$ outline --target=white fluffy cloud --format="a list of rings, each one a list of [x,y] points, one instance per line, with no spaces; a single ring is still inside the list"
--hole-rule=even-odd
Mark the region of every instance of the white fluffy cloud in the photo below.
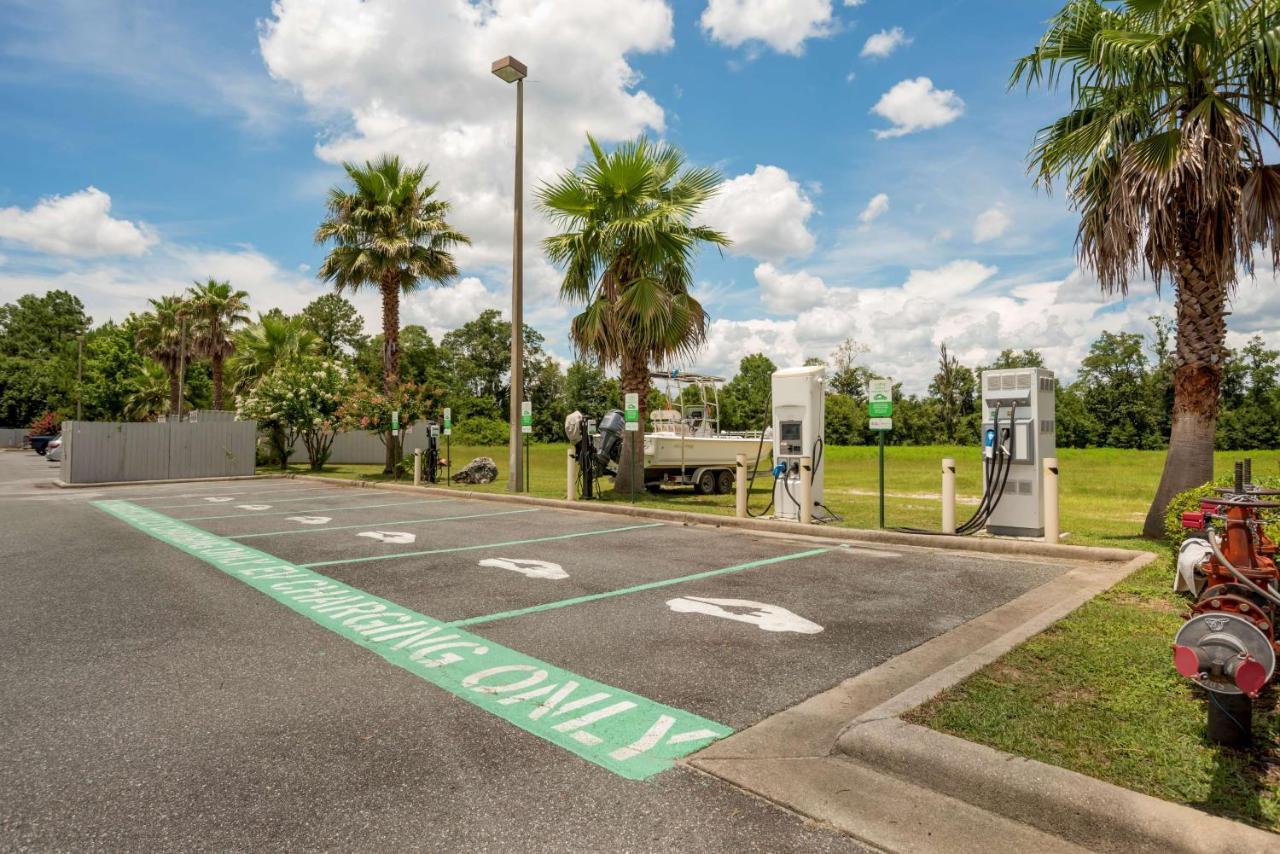
[[[878,59],[889,57],[898,47],[909,45],[912,41],[905,33],[901,27],[896,26],[890,29],[883,29],[867,38],[860,52],[861,57]]]
[[[103,258],[88,260],[61,258],[26,259],[21,265],[10,265],[0,270],[0,302],[10,302],[25,293],[42,293],[51,289],[65,289],[80,298],[96,322],[125,318],[129,313],[146,310],[148,299],[183,291],[194,281],[210,277],[227,280],[249,292],[251,309],[264,311],[277,306],[286,312],[296,312],[329,289],[314,278],[283,267],[251,246],[219,251],[161,242],[144,256],[129,259]],[[380,305],[376,295],[371,292],[352,297],[371,328],[378,324]]]
[[[734,48],[753,43],[766,45],[776,51],[794,55],[802,54],[806,39],[827,37],[837,31],[838,25],[834,18],[830,0],[710,0],[700,19],[702,27],[712,39]]]
[[[488,309],[496,309],[505,313],[508,297],[489,290],[478,277],[466,277],[445,287],[429,287],[419,291],[406,301],[405,322],[423,325],[438,340],[443,334],[472,320],[481,312]]]
[[[725,232],[734,242],[729,251],[734,254],[775,261],[808,255],[814,249],[815,239],[807,226],[807,221],[814,211],[814,204],[797,181],[791,178],[785,169],[768,165],[757,165],[754,172],[738,176],[724,183],[719,193],[704,206],[702,219],[709,225]]]
[[[890,206],[890,201],[889,196],[885,193],[879,193],[870,199],[867,205],[859,215],[859,221],[865,224],[870,223],[888,211]]]
[[[1067,380],[1102,330],[1148,332],[1150,315],[1171,312],[1171,305],[1160,302],[1151,288],[1137,284],[1127,301],[1104,298],[1095,281],[1077,271],[1060,280],[1025,283],[1000,281],[995,267],[964,258],[936,267],[911,270],[899,284],[888,287],[846,287],[829,285],[807,272],[781,273],[773,269],[756,269],[763,300],[802,296],[810,305],[791,317],[789,312],[778,319],[716,319],[711,326],[708,342],[696,364],[705,370],[732,373],[743,356],[763,351],[780,366],[800,365],[806,357],[826,357],[847,337],[870,348],[862,362],[903,382],[907,392],[923,393],[936,369],[937,349],[943,342],[966,365],[988,364],[1003,348],[1036,348],[1044,354],[1048,365]],[[1243,282],[1234,306],[1238,318],[1246,313],[1257,322],[1234,324],[1231,341],[1236,346],[1255,331],[1280,335],[1280,287],[1274,275]]]
[[[513,53],[530,68],[525,95],[526,246],[533,247],[548,228],[534,209],[532,195],[539,183],[572,166],[585,147],[587,131],[606,142],[664,128],[664,112],[652,96],[638,88],[639,76],[627,59],[633,54],[666,51],[672,44],[672,12],[663,0],[494,0],[484,3],[444,0],[426,4],[412,0],[277,0],[260,34],[261,53],[272,76],[293,86],[326,126],[316,153],[325,161],[362,160],[392,151],[411,161],[426,161],[443,197],[453,202],[453,223],[475,240],[474,248],[458,253],[463,266],[500,268],[509,260],[515,90],[489,73],[492,60]]]
[[[973,238],[975,242],[980,243],[996,239],[1005,234],[1012,224],[1012,220],[1006,211],[1001,206],[995,206],[980,213],[974,222],[973,231]]]
[[[92,186],[67,196],[52,196],[42,199],[29,210],[13,207],[0,209],[0,239],[9,240],[44,253],[73,256],[140,255],[156,242],[156,237],[146,225],[110,217],[111,200],[108,194]]]
[[[879,99],[871,111],[892,123],[892,128],[874,131],[878,139],[897,137],[945,125],[953,121],[963,114],[965,103],[954,91],[936,89],[930,78],[922,76],[911,80],[904,80],[896,84]]]
[[[828,290],[822,279],[810,273],[802,271],[790,273],[781,271],[768,262],[756,266],[754,275],[759,287],[761,300],[769,311],[786,316],[795,315],[822,303]]]

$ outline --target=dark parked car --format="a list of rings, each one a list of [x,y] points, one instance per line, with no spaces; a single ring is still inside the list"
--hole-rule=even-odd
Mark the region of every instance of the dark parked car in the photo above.
[[[31,448],[41,455],[45,455],[49,442],[56,438],[56,435],[38,436],[28,436],[27,439]]]

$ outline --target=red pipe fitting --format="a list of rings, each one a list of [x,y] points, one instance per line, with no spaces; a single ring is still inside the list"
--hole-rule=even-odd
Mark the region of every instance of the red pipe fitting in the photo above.
[[[1174,644],[1173,649],[1175,666],[1179,673],[1185,677],[1193,679],[1198,679],[1201,669],[1199,658],[1195,650],[1189,647]]]

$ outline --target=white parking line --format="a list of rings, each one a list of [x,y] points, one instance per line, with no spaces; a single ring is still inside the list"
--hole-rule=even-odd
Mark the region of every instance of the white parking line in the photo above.
[[[352,510],[372,509],[381,507],[444,503],[450,502],[455,499],[416,500],[414,501],[359,505],[344,507],[330,507],[308,508],[304,510],[293,509],[289,510],[266,512],[255,512],[187,517],[173,517],[181,521],[212,520],[229,518],[258,517],[319,512],[327,513]]]

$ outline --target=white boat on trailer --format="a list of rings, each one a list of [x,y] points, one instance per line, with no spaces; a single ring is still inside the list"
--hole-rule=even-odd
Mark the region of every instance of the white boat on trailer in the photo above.
[[[722,432],[720,428],[720,408],[719,391],[724,379],[716,376],[674,370],[651,372],[651,380],[666,385],[665,407],[650,413],[650,426],[644,437],[645,486],[691,485],[698,494],[730,493],[735,489],[736,455],[743,454],[751,466],[759,453],[763,463],[771,452],[769,438],[760,432]]]

